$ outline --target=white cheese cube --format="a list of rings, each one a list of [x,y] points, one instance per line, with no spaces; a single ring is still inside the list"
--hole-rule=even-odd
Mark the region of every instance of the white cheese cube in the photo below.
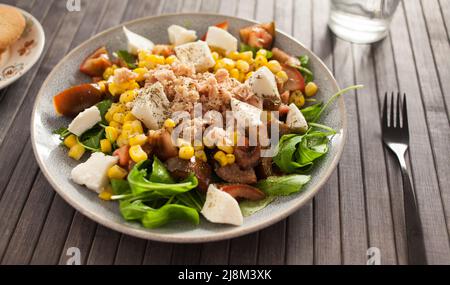
[[[72,133],[78,136],[82,134],[86,131],[90,129],[96,124],[101,121],[101,115],[99,110],[95,105],[91,107],[86,109],[78,114],[72,121],[68,126],[68,130]]]
[[[238,40],[226,30],[219,28],[215,26],[210,26],[207,32],[206,41],[209,46],[221,49],[228,53],[228,52],[237,51],[238,47]]]
[[[275,77],[271,71],[265,66],[255,71],[248,81],[254,93],[260,98],[269,100],[277,104],[281,101]]]
[[[303,133],[307,131],[308,127],[306,120],[301,112],[298,108],[293,102],[289,106],[289,110],[287,115],[286,122],[287,126],[294,132],[299,132]]]
[[[103,190],[102,189],[108,185],[108,179],[107,175],[108,169],[115,165],[118,161],[118,157],[114,156],[109,156],[104,154],[100,152],[94,152],[87,161],[78,165],[72,169],[71,174],[71,179],[76,183],[82,185],[86,185],[87,188],[99,193]]]
[[[123,30],[127,39],[127,49],[129,53],[136,55],[138,54],[139,50],[146,50],[150,51],[154,48],[154,43],[148,39],[129,30],[128,30],[124,25]]]
[[[196,31],[187,29],[178,25],[171,25],[168,29],[168,34],[170,43],[176,46],[190,42],[194,42],[197,38]]]
[[[215,184],[210,184],[207,191],[206,200],[202,209],[201,212],[206,219],[211,222],[216,223],[229,224],[238,226],[243,224],[243,216],[238,203],[231,195],[227,193],[216,188]]]
[[[168,115],[169,102],[164,92],[164,88],[160,82],[157,82],[152,85],[140,89],[137,96],[133,102],[133,106],[131,112],[135,117],[143,122],[149,129],[154,130],[161,128],[164,122]]]
[[[210,50],[206,42],[202,41],[195,41],[197,42],[188,43],[181,45],[175,47],[175,51],[178,58],[182,63],[189,64],[193,64],[197,72],[203,72],[214,66],[215,62],[213,58]]]
[[[232,97],[230,102],[232,111],[235,118],[238,124],[247,126],[252,127],[258,126],[262,125],[261,114],[262,114],[262,110],[254,106],[236,99]]]

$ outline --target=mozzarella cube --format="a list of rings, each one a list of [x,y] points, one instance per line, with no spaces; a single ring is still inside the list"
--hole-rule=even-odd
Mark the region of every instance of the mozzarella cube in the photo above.
[[[270,100],[276,104],[280,104],[281,100],[276,81],[274,74],[265,66],[263,66],[253,73],[253,75],[249,78],[248,82],[250,85],[254,93],[260,98]]]
[[[287,126],[294,132],[299,132],[303,133],[307,131],[308,127],[308,125],[302,113],[297,106],[293,103],[292,102],[289,106],[289,110],[287,115],[286,122]]]
[[[238,203],[231,195],[225,192],[218,189],[214,184],[210,184],[208,188],[206,196],[206,200],[202,209],[201,212],[206,219],[211,222],[216,223],[229,224],[238,226],[243,224],[243,216]]]
[[[68,130],[72,133],[78,136],[82,135],[84,132],[90,129],[96,124],[101,121],[101,115],[99,110],[95,105],[91,107],[86,109],[78,114],[72,121],[69,125]]]
[[[238,40],[226,30],[219,28],[215,26],[210,26],[208,29],[206,39],[207,44],[212,47],[221,49],[228,53],[228,52],[237,51],[238,47]]]
[[[71,179],[76,183],[82,185],[86,185],[87,188],[99,193],[108,185],[108,177],[107,175],[108,169],[115,165],[118,161],[118,157],[106,155],[100,152],[94,152],[87,161],[78,165],[72,169],[71,174]]]
[[[203,72],[214,66],[215,62],[213,58],[210,50],[206,42],[202,41],[195,41],[197,42],[188,43],[181,45],[175,47],[175,51],[178,58],[182,63],[189,64],[193,64],[197,72]]]
[[[129,53],[136,55],[138,54],[139,50],[146,50],[150,51],[154,48],[154,43],[148,39],[129,30],[128,30],[124,25],[123,30],[127,39],[127,49]]]
[[[165,94],[163,85],[159,82],[157,82],[152,85],[140,89],[137,96],[133,102],[133,106],[131,112],[136,118],[140,120],[145,124],[148,129],[155,130],[161,128],[165,120],[168,116],[169,102]]]
[[[262,116],[262,110],[254,106],[236,99],[232,97],[230,102],[233,115],[237,121],[238,125],[243,125],[253,127],[262,125],[261,114]]]
[[[195,41],[197,38],[196,31],[187,29],[178,25],[171,25],[168,29],[168,34],[170,43],[176,46],[186,43]]]

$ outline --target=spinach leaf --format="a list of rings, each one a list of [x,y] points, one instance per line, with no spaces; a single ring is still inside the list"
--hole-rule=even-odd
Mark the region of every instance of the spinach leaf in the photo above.
[[[141,222],[145,228],[154,228],[162,226],[166,224],[171,221],[178,220],[183,220],[191,222],[195,225],[199,225],[199,215],[197,210],[182,205],[172,204],[167,204],[158,209],[154,209],[148,210],[142,218]]]
[[[277,150],[277,154],[273,158],[274,163],[285,173],[292,173],[297,171],[302,165],[297,162],[295,155],[298,146],[301,142],[303,138],[303,135],[289,134],[282,136],[278,144]]]
[[[266,197],[260,200],[254,201],[249,200],[245,200],[239,203],[240,208],[243,216],[246,217],[250,216],[266,207],[267,206],[277,198],[274,196],[267,195]]]
[[[112,179],[110,180],[112,188],[112,193],[115,195],[121,195],[132,192],[128,182],[126,180],[120,179]]]
[[[241,52],[252,51],[253,55],[253,57],[255,57],[256,53],[258,50],[258,48],[252,47],[251,46],[241,42],[240,45],[240,49],[239,51]]]
[[[131,201],[129,200],[122,200],[124,201],[120,201],[119,208],[120,211],[125,220],[138,220],[142,219],[147,212],[153,210],[152,208],[144,204],[142,200]]]
[[[301,55],[303,56],[299,56],[298,58],[300,62],[302,67],[309,68],[309,56],[307,55]]]
[[[178,183],[167,183],[153,182],[147,179],[147,167],[149,160],[136,164],[128,175],[128,180],[133,194],[135,195],[147,192],[153,192],[164,197],[179,194],[188,191],[198,186],[198,181],[196,177],[192,174],[188,176],[185,180]]]
[[[54,134],[60,135],[59,136],[60,140],[64,140],[65,138],[71,134],[69,130],[65,127],[61,127],[57,129],[52,132]]]
[[[162,162],[155,156],[154,157],[152,167],[152,172],[150,176],[149,181],[154,182],[163,183],[167,183],[171,184],[175,183],[174,179],[170,176],[170,174]]]
[[[292,175],[278,176],[271,176],[265,179],[258,182],[256,186],[268,195],[275,196],[283,196],[288,195],[299,192],[302,188],[302,186],[306,184],[311,180],[311,176],[307,175],[293,174]]]
[[[136,57],[125,50],[118,50],[116,53],[118,58],[123,60],[127,65],[129,68],[134,69],[137,67],[136,64]]]
[[[317,103],[301,109],[300,110],[308,123],[313,121],[313,120],[320,112],[323,106],[323,102],[318,102],[320,103]]]
[[[78,138],[78,142],[83,145],[86,149],[96,152],[101,151],[100,144],[100,140],[104,138],[105,138],[105,133],[104,128],[98,125],[97,125],[92,128],[84,133],[79,137]]]
[[[302,140],[297,150],[297,156],[300,167],[304,167],[312,165],[315,160],[325,155],[328,151],[328,144],[329,140],[327,136],[329,133],[319,132],[313,132],[305,135]]]
[[[102,120],[101,124],[107,125],[108,123],[105,118],[105,115],[111,106],[112,105],[112,101],[108,99],[106,100],[104,100],[96,104],[97,108],[99,109]]]

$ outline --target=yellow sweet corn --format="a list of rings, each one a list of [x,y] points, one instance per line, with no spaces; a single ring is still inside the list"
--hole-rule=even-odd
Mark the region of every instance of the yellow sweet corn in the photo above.
[[[194,148],[191,146],[181,146],[179,150],[179,158],[187,160],[193,157],[194,155]]]
[[[111,199],[112,193],[112,191],[109,186],[105,188],[104,188],[102,192],[99,193],[98,197],[103,200],[108,201],[112,200]]]
[[[216,147],[219,149],[223,151],[228,154],[230,154],[234,152],[234,150],[233,146],[220,144]]]
[[[223,59],[219,59],[216,63],[214,67],[214,71],[216,71],[220,69],[225,68],[225,61],[224,63]]]
[[[143,128],[142,124],[139,120],[135,120],[131,122],[132,131],[136,133],[141,134],[143,133]]]
[[[108,169],[108,171],[107,174],[110,179],[124,179],[127,175],[127,171],[119,166],[117,165],[115,165]]]
[[[175,127],[176,125],[175,121],[173,121],[173,120],[169,118],[170,119],[166,119],[164,123],[164,127],[167,129],[171,129]]]
[[[281,70],[283,71],[280,71],[276,73],[276,77],[284,83],[285,82],[288,80],[288,76],[285,71]]]
[[[171,64],[177,60],[177,57],[175,55],[171,55],[166,58],[165,59],[165,64],[171,65]]]
[[[144,67],[138,67],[133,70],[133,72],[137,74],[137,78],[135,80],[138,82],[144,81],[145,79],[145,75],[148,71],[148,69]]]
[[[68,148],[70,148],[78,143],[77,140],[77,139],[75,135],[72,134],[68,136],[64,139],[64,145]]]
[[[147,136],[144,134],[138,134],[129,137],[129,142],[130,146],[139,145],[141,146],[145,144],[147,140]]]
[[[85,151],[85,150],[84,146],[78,143],[74,145],[69,149],[68,156],[76,160],[79,160],[83,155]]]
[[[219,56],[218,52],[215,51],[211,53],[211,54],[213,58],[216,62],[220,59],[220,54]]]
[[[134,90],[129,90],[127,91],[126,91],[120,95],[120,99],[119,100],[120,102],[126,104],[124,103],[132,102],[135,98],[137,94],[138,93]]]
[[[253,59],[253,55],[252,51],[244,51],[246,52],[242,52],[239,54],[239,58],[247,62],[248,63],[252,63]]]
[[[104,153],[110,153],[112,151],[112,147],[111,143],[109,139],[103,139],[101,140],[100,141],[101,151]]]
[[[248,72],[246,75],[245,79],[248,80],[253,74],[253,72]]]
[[[122,132],[121,135],[119,135],[116,141],[117,145],[120,147],[125,146],[123,145],[128,145],[128,135]]]
[[[257,69],[263,66],[267,65],[268,62],[266,57],[261,55],[257,55],[255,59],[255,68]]]
[[[250,70],[250,66],[249,63],[241,59],[239,60],[237,60],[236,64],[236,68],[240,71],[246,73]]]
[[[267,50],[263,49],[259,49],[256,54],[258,56],[268,57],[267,56],[268,53]]]
[[[235,155],[233,154],[227,154],[225,155],[227,163],[228,164],[233,164],[235,161]]]
[[[314,82],[310,82],[306,84],[305,89],[305,95],[308,97],[314,96],[317,92],[318,91],[318,87]]]
[[[228,70],[233,70],[231,69],[235,68],[235,61],[229,58],[223,58],[222,60],[224,63],[224,67]]]
[[[231,77],[236,79],[239,80],[239,76],[240,74],[238,69],[234,68],[229,71],[231,72],[229,72]]]
[[[125,117],[124,113],[120,112],[118,112],[114,114],[113,117],[113,121],[117,122],[118,123],[123,124],[124,122],[124,117]]]
[[[103,78],[104,80],[108,80],[110,76],[112,76],[114,74],[114,70],[118,68],[117,67],[116,65],[113,65],[105,69],[104,73],[103,74]]]
[[[131,158],[134,162],[138,163],[141,161],[147,160],[148,156],[147,153],[144,152],[140,145],[135,145],[130,147],[129,152]]]
[[[305,99],[301,91],[296,91],[291,94],[289,98],[289,103],[293,103],[298,107],[300,108],[301,107],[305,104]]]
[[[112,120],[112,121],[109,122],[109,126],[113,127],[119,130],[120,128],[121,130],[122,126],[121,124],[117,122]]]
[[[196,158],[201,160],[205,162],[207,162],[207,158],[206,154],[204,150],[196,150],[195,152],[195,156]]]
[[[222,166],[223,166],[227,165],[227,161],[226,154],[222,151],[217,151],[214,155],[214,159]]]
[[[136,120],[136,118],[131,112],[127,112],[124,117],[124,123],[129,122]]]
[[[282,68],[280,63],[276,60],[270,60],[267,64],[267,66],[272,73],[276,74],[281,71],[282,71]]]
[[[103,80],[96,83],[98,84],[100,90],[102,93],[106,91],[106,81]]]
[[[232,52],[229,52],[226,56],[231,59],[233,60],[237,60],[241,57],[240,56],[239,52],[235,51],[230,51]]]
[[[246,74],[242,72],[239,73],[239,78],[237,79],[241,82],[244,82],[246,77]]]
[[[111,94],[111,95],[116,96],[116,95],[120,94],[125,91],[122,87],[114,82],[110,82],[108,86],[108,89]]]
[[[111,122],[112,120],[113,113],[112,113],[108,110],[105,115],[105,118],[107,122]]]
[[[117,128],[110,126],[109,126],[105,128],[105,134],[107,139],[112,143],[114,143],[118,137],[119,136],[119,132]]]
[[[194,141],[194,148],[196,151],[199,150],[204,150],[204,146],[202,142],[203,141],[199,141],[198,140]]]

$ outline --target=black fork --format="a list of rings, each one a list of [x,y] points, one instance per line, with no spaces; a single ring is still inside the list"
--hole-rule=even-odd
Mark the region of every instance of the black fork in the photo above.
[[[404,192],[403,190],[404,202],[405,218],[407,238],[408,258],[408,264],[427,264],[423,233],[416,199],[404,157],[409,145],[409,134],[406,98],[404,93],[402,103],[398,92],[396,101],[394,93],[391,94],[390,107],[388,105],[388,95],[386,91],[382,117],[382,135],[383,141],[396,156],[399,162],[401,168]],[[397,101],[396,111],[394,111],[394,102]],[[388,113],[390,114],[388,121]]]

